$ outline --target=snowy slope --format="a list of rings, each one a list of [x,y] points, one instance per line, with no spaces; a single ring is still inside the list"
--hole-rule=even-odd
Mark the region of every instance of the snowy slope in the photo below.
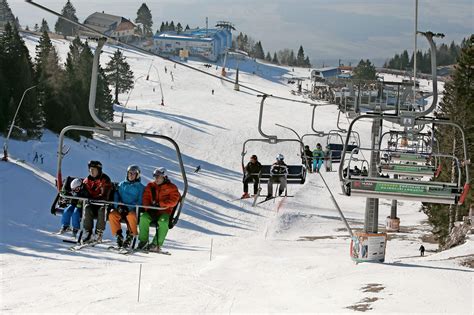
[[[417,251],[422,238],[430,229],[416,202],[400,202],[399,211],[403,233],[393,234],[388,244],[385,264],[354,264],[349,257],[349,239],[320,177],[309,173],[306,185],[289,185],[289,194],[296,196],[279,205],[278,199],[252,209],[249,201],[228,201],[241,195],[241,153],[244,139],[261,138],[257,128],[260,99],[251,91],[234,92],[233,85],[137,52],[124,50],[137,79],[126,107],[116,106],[116,121],[123,113],[129,130],[167,135],[179,144],[186,167],[190,188],[179,224],[169,232],[165,247],[173,256],[144,255],[124,256],[104,250],[105,245],[73,253],[52,233],[59,229],[59,218],[51,215],[49,209],[55,193],[53,176],[56,171],[57,136],[47,131],[41,141],[10,142],[9,149],[17,163],[0,163],[1,266],[1,311],[9,313],[53,312],[88,313],[120,312],[253,313],[337,313],[371,309],[376,312],[447,313],[472,314],[472,270],[459,264],[463,256],[473,254],[473,240],[448,252],[436,253],[436,244],[425,243],[428,256],[420,258]],[[155,166],[164,166],[171,171],[171,179],[183,188],[174,152],[168,143],[142,138],[118,142],[101,137],[78,143],[66,140],[70,150],[63,163],[63,175],[86,176],[88,159],[97,159],[103,162],[105,171],[115,182],[124,178],[126,166],[132,163],[142,166],[143,182],[148,183]],[[300,134],[311,133],[311,106],[268,98],[266,103],[263,126],[264,133],[284,138],[295,138],[292,133],[274,124],[278,123],[293,128]],[[289,69],[249,62],[240,62],[239,82],[271,94],[295,98],[289,91],[295,87],[287,84],[286,78],[308,76],[308,69]],[[364,219],[365,199],[340,195],[337,173],[323,173],[352,227],[361,228]],[[250,143],[246,155],[257,154],[263,163],[271,163],[277,153],[283,153],[288,164],[299,164],[298,148],[293,142],[274,145]],[[324,130],[335,129],[337,114],[335,106],[322,106],[317,111],[316,128]],[[381,200],[379,221],[382,226],[390,210],[389,200]],[[63,61],[68,51],[68,41],[54,40]],[[202,63],[190,61],[191,65],[214,74],[220,74],[220,67],[206,69]],[[105,47],[100,61],[105,64],[116,47]],[[361,122],[359,131],[363,139],[368,139],[369,124]],[[38,38],[28,37],[25,42],[33,55]],[[35,152],[44,155],[44,164],[31,162]],[[136,302],[140,265],[142,269],[140,301]],[[160,106],[161,96],[157,71],[162,83],[165,106]],[[327,140],[314,138],[311,146]],[[121,95],[121,103],[125,105],[128,95]],[[233,78],[236,70],[231,68],[228,77]],[[202,168],[199,173],[192,172],[199,164]],[[151,65],[150,80],[145,80]]]

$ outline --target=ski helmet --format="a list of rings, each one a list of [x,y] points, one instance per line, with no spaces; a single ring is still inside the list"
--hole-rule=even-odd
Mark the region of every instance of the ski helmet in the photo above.
[[[155,169],[153,173],[153,176],[156,177],[161,175],[162,176],[166,176],[166,169],[163,167],[159,167]]]
[[[137,181],[140,177],[141,171],[139,167],[140,166],[134,165],[129,165],[127,169],[127,173],[131,172],[137,174],[136,180],[137,178]]]
[[[253,154],[255,155],[253,155],[249,158],[256,160],[257,161],[258,160],[257,155]]]
[[[71,190],[75,190],[81,186],[82,184],[82,180],[79,178],[75,178],[70,184],[70,186]]]
[[[88,162],[88,168],[89,168],[93,167],[99,169],[97,170],[102,170],[102,163],[99,161],[92,160]]]
[[[282,154],[278,154],[276,158],[276,160],[281,161],[283,161],[284,160],[284,156]]]

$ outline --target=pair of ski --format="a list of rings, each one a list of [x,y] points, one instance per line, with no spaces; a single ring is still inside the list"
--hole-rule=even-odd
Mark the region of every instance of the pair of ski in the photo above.
[[[269,198],[267,197],[262,201],[261,201],[256,204],[261,204],[271,200],[273,200],[277,198],[282,198],[291,197],[295,197],[293,196],[286,195],[283,195],[279,196],[273,196]]]
[[[234,201],[250,199],[253,199],[252,206],[253,208],[257,204],[257,200],[260,195],[261,189],[262,188],[259,188],[257,193],[251,196],[243,198],[243,197],[238,198],[230,200],[228,200],[232,202]]]
[[[131,255],[135,253],[143,253],[145,254],[154,253],[166,255],[171,255],[171,253],[170,252],[161,250],[157,252],[153,251],[150,252],[149,250],[134,248],[127,248],[112,246],[111,246],[107,248],[120,254],[127,255]]]
[[[101,244],[110,242],[110,240],[102,240],[100,241],[93,241],[85,243],[78,244],[70,247],[69,248],[70,251],[78,251],[84,248],[91,247],[93,247],[98,244]],[[64,239],[63,241],[65,241]]]

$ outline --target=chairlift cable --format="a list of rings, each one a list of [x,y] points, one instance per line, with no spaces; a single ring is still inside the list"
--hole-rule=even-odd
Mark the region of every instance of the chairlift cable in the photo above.
[[[229,79],[213,74],[209,73],[197,68],[192,66],[152,52],[128,43],[122,42],[121,40],[113,38],[98,31],[90,27],[78,22],[69,19],[65,17],[61,14],[31,0],[25,0],[26,2],[52,14],[69,22],[77,26],[92,32],[110,40],[115,41],[126,47],[128,47],[140,52],[157,57],[182,66],[201,73],[227,82],[232,84],[236,83]],[[270,97],[277,99],[293,102],[307,104],[311,105],[315,105],[315,103],[310,102],[302,100],[298,100],[275,95],[269,94],[249,86],[238,83],[240,87],[260,94],[264,94]]]

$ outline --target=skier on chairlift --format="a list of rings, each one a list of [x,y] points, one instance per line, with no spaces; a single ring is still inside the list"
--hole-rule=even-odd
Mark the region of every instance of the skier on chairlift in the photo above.
[[[102,163],[99,161],[91,161],[88,163],[89,175],[83,182],[84,185],[89,195],[91,200],[99,202],[101,201],[110,201],[110,195],[112,188],[112,184],[109,176],[102,172]],[[105,205],[88,203],[84,209],[84,229],[86,233],[86,236],[82,242],[86,243],[94,241],[92,237],[93,223],[94,217],[97,217],[95,233],[96,234],[95,241],[100,242],[102,241],[102,237],[106,226],[106,214]]]
[[[136,207],[115,204],[109,215],[109,222],[112,234],[116,236],[116,242],[118,247],[126,248],[130,246],[134,237],[138,235],[137,224],[137,211]],[[138,206],[142,204],[142,198],[145,187],[141,182],[140,169],[137,165],[130,165],[127,170],[126,180],[120,182],[114,196],[114,202]],[[127,231],[125,241],[123,236],[120,222],[123,217],[127,223]]]
[[[316,147],[316,149],[314,149],[312,153],[313,159],[313,171],[315,172],[319,172],[324,159],[324,153],[323,151],[320,143],[318,143]]]
[[[271,166],[270,170],[271,176],[268,182],[268,191],[267,195],[266,200],[273,198],[273,183],[278,183],[280,184],[279,188],[278,195],[281,196],[285,190],[287,185],[288,168],[284,161],[284,157],[282,154],[278,154],[276,158],[276,162]]]
[[[244,192],[241,198],[241,199],[250,198],[250,196],[248,193],[248,184],[253,181],[253,191],[255,196],[258,192],[259,180],[259,173],[261,172],[262,166],[258,159],[256,155],[251,155],[250,160],[245,167],[245,175],[243,179],[243,188]]]

